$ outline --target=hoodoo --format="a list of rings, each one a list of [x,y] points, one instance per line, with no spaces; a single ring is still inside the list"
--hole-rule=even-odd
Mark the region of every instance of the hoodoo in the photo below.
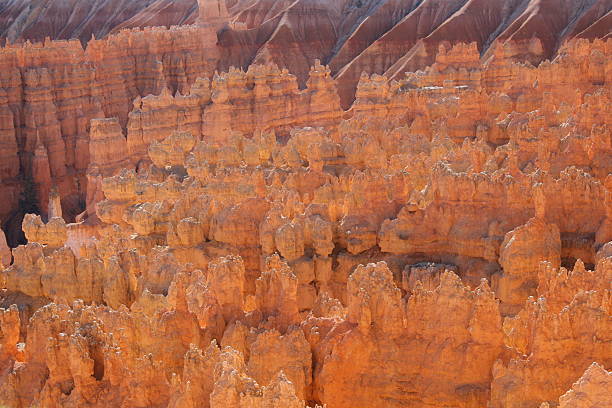
[[[610,407],[612,323],[612,123],[609,1],[353,0],[103,0],[34,2],[13,0],[0,9],[0,407],[48,407],[195,408],[394,408],[417,407],[476,408]]]

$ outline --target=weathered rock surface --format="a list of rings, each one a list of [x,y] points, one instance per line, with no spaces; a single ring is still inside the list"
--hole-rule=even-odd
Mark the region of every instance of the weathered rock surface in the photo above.
[[[96,124],[91,125],[91,119],[116,118],[124,133],[129,113],[136,97],[160,92],[168,87],[174,90],[184,91],[199,77],[212,76],[219,58],[214,28],[187,26],[177,29],[148,28],[144,31],[122,31],[104,40],[90,40],[85,50],[78,41],[47,41],[43,43],[10,45],[0,48],[1,71],[0,80],[0,154],[3,159],[0,174],[0,188],[6,199],[0,205],[1,224],[10,226],[8,238],[13,247],[20,239],[12,230],[21,223],[24,212],[39,212],[46,217],[48,194],[55,188],[60,194],[64,217],[70,222],[85,209],[84,203],[91,200],[86,197],[93,190],[88,188],[88,167],[100,164],[90,162],[90,150],[98,151],[96,138],[102,138]],[[119,157],[114,157],[115,164],[119,165]],[[92,159],[106,159],[93,155]]]
[[[7,267],[11,264],[11,250],[8,245],[6,239],[4,232],[0,229],[0,265],[2,268]]]
[[[444,272],[437,288],[430,292],[419,285],[406,301],[402,300],[400,290],[395,286],[391,272],[384,263],[359,266],[351,276],[348,283],[348,328],[337,332],[339,337],[335,339],[331,333],[317,347],[322,347],[323,356],[318,365],[320,372],[315,377],[319,398],[332,406],[349,408],[356,401],[371,407],[423,405],[470,406],[483,406],[488,399],[488,385],[492,376],[488,368],[502,351],[501,321],[497,302],[491,289],[484,283],[473,292],[463,286],[459,278],[451,272]],[[359,382],[365,386],[355,388]]]
[[[611,364],[612,189],[612,142],[610,138],[609,40],[573,40],[560,46],[557,57],[536,66],[515,61],[519,52],[532,62],[554,51],[553,40],[521,42],[526,29],[546,17],[562,26],[567,16],[545,17],[550,5],[507,3],[527,28],[514,27],[492,2],[490,30],[504,26],[509,39],[481,55],[483,39],[466,38],[474,43],[422,45],[427,52],[402,59],[408,66],[419,58],[432,66],[391,81],[383,75],[359,75],[354,105],[343,112],[333,69],[308,56],[295,75],[277,65],[251,65],[215,73],[228,59],[254,54],[258,61],[276,60],[286,48],[287,59],[315,47],[335,49],[333,16],[345,15],[342,31],[357,25],[365,30],[334,51],[347,62],[378,35],[366,35],[368,29],[390,32],[389,14],[400,22],[414,10],[431,14],[434,2],[362,2],[362,6],[311,2],[228,2],[201,0],[197,24],[178,28],[122,31],[103,40],[92,40],[85,51],[77,42],[11,45],[1,50],[0,98],[0,145],[19,154],[20,173],[2,162],[0,177],[7,199],[40,204],[37,215],[23,204],[21,229],[27,242],[11,251],[0,241],[0,404],[12,407],[301,407],[326,403],[330,408],[427,406],[512,408],[605,404]],[[481,2],[469,1],[436,16],[440,34],[463,21],[478,21]],[[242,54],[261,25],[273,30],[261,52]],[[289,37],[307,15],[315,15],[322,31]],[[2,224],[13,225],[19,218],[2,202]],[[574,10],[575,31],[589,29],[582,10]],[[589,3],[589,18],[598,19],[598,6]]]
[[[289,1],[141,0],[133,1],[89,0],[82,2],[12,0],[0,8],[0,36],[10,40],[1,51],[0,106],[0,188],[5,199],[0,204],[0,217],[12,246],[24,242],[17,229],[25,212],[38,212],[46,216],[48,192],[57,187],[67,221],[73,221],[78,214],[93,216],[92,203],[99,199],[99,180],[89,170],[90,120],[116,117],[127,136],[131,159],[143,159],[150,141],[163,139],[158,122],[197,134],[224,133],[234,130],[251,133],[254,127],[284,121],[288,128],[300,122],[315,127],[335,119],[338,96],[344,109],[351,105],[362,72],[385,74],[390,78],[402,79],[404,73],[438,62],[442,71],[450,63],[473,70],[482,59],[495,58],[507,66],[512,61],[526,61],[535,64],[562,52],[562,43],[573,38],[602,38],[610,6],[604,1],[565,1],[557,5],[532,1],[463,1],[368,0],[332,2]],[[292,73],[277,81],[275,69],[253,72],[242,78],[237,72],[225,81],[232,90],[227,100],[220,89],[208,112],[203,112],[209,102],[205,87],[193,85],[198,77],[212,79],[215,69],[226,71],[234,65],[246,71],[251,64],[274,65]],[[326,75],[336,77],[338,94],[324,95],[330,85],[317,85],[310,70],[319,59],[329,65]],[[447,55],[448,46],[473,42],[470,49]],[[126,121],[135,98],[164,94],[159,100],[135,100],[131,124]],[[600,82],[606,70],[600,67],[591,72]],[[10,45],[23,38],[44,43]],[[605,64],[605,51],[591,58]],[[168,98],[178,91],[187,97]],[[309,84],[307,92],[297,91],[297,84],[302,88]],[[209,123],[214,128],[202,129],[201,123]],[[223,126],[229,121],[236,122],[236,126]],[[258,100],[271,97],[270,104]],[[254,92],[241,92],[242,86]]]
[[[560,401],[559,408],[565,408],[574,407],[579,408],[588,407],[605,406],[610,405],[610,394],[604,390],[609,390],[612,385],[612,373],[605,370],[602,366],[597,363],[593,363],[585,372],[583,376],[577,381],[567,393],[560,397]]]

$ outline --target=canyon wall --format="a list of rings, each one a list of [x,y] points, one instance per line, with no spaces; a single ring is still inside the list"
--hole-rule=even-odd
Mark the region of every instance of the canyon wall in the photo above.
[[[606,19],[611,13],[607,1],[515,2],[382,0],[304,1],[139,0],[135,1],[93,0],[82,2],[12,0],[0,6],[0,37],[4,38],[0,55],[0,193],[4,198],[0,204],[0,220],[12,247],[25,241],[19,227],[24,214],[31,211],[47,218],[48,192],[57,188],[67,221],[81,220],[83,211],[92,216],[91,195],[99,190],[95,164],[90,163],[91,119],[117,118],[128,143],[132,160],[146,159],[146,146],[153,140],[156,123],[138,123],[167,105],[166,119],[195,133],[214,131],[195,128],[223,110],[223,81],[229,85],[229,105],[242,107],[225,110],[237,122],[235,131],[251,134],[255,127],[280,127],[278,136],[285,137],[292,126],[320,126],[335,120],[336,97],[346,111],[352,104],[362,72],[382,74],[401,81],[406,71],[414,71],[440,61],[444,50],[457,43],[472,43],[478,52],[469,51],[472,66],[460,57],[460,61],[474,68],[481,60],[508,66],[515,60],[537,64],[556,55],[569,39],[606,37]],[[483,83],[488,91],[493,90],[504,73],[491,69]],[[335,77],[338,94],[323,95],[329,77]],[[320,71],[317,60],[329,66],[321,79],[312,78],[311,66]],[[334,104],[331,112],[309,112],[325,102]],[[265,65],[264,73],[248,69],[252,65]],[[275,101],[267,105],[260,100],[269,96]],[[197,78],[208,79],[211,83],[199,82],[192,91]],[[215,80],[215,71],[229,72]],[[278,66],[283,74],[278,77],[273,66]],[[248,98],[239,94],[245,86]],[[448,58],[446,65],[459,62]],[[601,70],[590,74],[605,76]],[[591,57],[602,59],[605,54]]]
[[[141,95],[156,94],[167,88],[183,90],[199,76],[205,77],[213,72],[217,62],[215,30],[190,26],[176,30],[148,29],[141,31],[126,31],[103,40],[92,40],[85,51],[78,41],[49,41],[37,44],[10,45],[0,49],[2,69],[0,76],[1,132],[2,172],[0,176],[3,199],[0,208],[0,218],[8,233],[15,230],[23,215],[20,210],[27,209],[47,216],[47,196],[50,188],[58,188],[66,219],[73,220],[83,210],[87,189],[87,172],[90,165],[90,144],[96,136],[92,134],[91,119],[116,117],[124,130],[135,98]],[[18,237],[9,236],[11,243],[18,242]]]
[[[183,76],[169,76],[162,65],[134,82],[158,90],[155,96],[135,97],[129,115],[89,121],[86,170],[87,201],[77,223],[66,223],[57,204],[63,185],[49,191],[44,217],[28,214],[21,225],[28,242],[10,251],[1,245],[0,292],[0,404],[12,406],[239,407],[420,407],[496,407],[605,406],[612,363],[610,301],[612,270],[612,145],[610,129],[610,40],[572,40],[560,48],[557,58],[537,65],[515,62],[508,44],[499,44],[483,59],[476,43],[438,45],[432,66],[394,81],[380,75],[361,74],[352,107],[344,112],[330,67],[312,64],[304,90],[298,87],[299,78],[274,65],[257,65],[187,80],[190,89],[179,89]],[[44,178],[61,180],[54,159],[62,154],[54,142],[62,131],[45,86],[28,89],[32,111],[43,112],[24,140],[32,141],[33,181],[42,187]],[[99,97],[91,107],[105,113],[120,102]],[[49,74],[40,69],[29,80],[31,84],[47,84]],[[187,30],[208,30],[205,21]],[[161,36],[173,31],[149,30]]]
[[[513,43],[513,57],[536,63],[555,55],[560,45],[571,38],[601,38],[609,36],[611,4],[606,0],[564,0],[560,1],[516,0],[509,1],[495,0],[342,0],[338,1],[214,0],[92,0],[80,1],[40,0],[34,1],[12,0],[0,7],[0,37],[13,42],[23,40],[41,41],[48,37],[52,39],[79,39],[84,45],[93,36],[100,38],[123,29],[191,24],[199,21],[200,7],[216,29],[226,25],[220,35],[220,45],[225,53],[220,69],[226,70],[232,65],[245,67],[251,63],[274,63],[280,67],[289,69],[303,83],[316,58],[329,65],[334,76],[339,79],[340,96],[346,108],[351,103],[361,72],[399,76],[432,63],[439,42],[466,43],[475,42],[483,55],[496,43]]]

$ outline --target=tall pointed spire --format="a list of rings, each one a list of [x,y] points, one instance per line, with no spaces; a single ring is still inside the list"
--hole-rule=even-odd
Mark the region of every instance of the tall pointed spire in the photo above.
[[[11,251],[8,245],[4,232],[0,228],[0,271],[5,268],[9,266],[11,262]]]
[[[37,204],[40,211],[44,218],[47,218],[47,213],[49,196],[52,180],[48,152],[46,147],[38,130],[36,132],[36,144],[32,166],[32,178],[34,185]]]
[[[61,203],[61,197],[57,185],[53,185],[50,190],[49,196],[48,207],[48,219],[57,218],[63,218]]]

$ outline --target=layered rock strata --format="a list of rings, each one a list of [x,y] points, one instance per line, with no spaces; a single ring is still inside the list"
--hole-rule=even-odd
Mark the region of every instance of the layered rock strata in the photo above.
[[[229,71],[232,66],[248,72],[250,65],[276,66],[296,76],[281,75],[280,84],[265,78],[274,68],[242,77],[235,71],[228,83],[238,93],[216,104],[217,112],[239,122],[240,132],[250,133],[254,124],[261,126],[289,115],[288,128],[300,122],[313,127],[327,124],[330,118],[306,117],[318,103],[335,103],[324,111],[334,113],[336,97],[347,110],[355,98],[361,72],[381,74],[401,81],[405,72],[418,70],[437,62],[441,70],[450,65],[477,71],[480,62],[493,60],[486,83],[489,92],[508,77],[511,64],[518,61],[536,65],[563,53],[564,43],[581,38],[604,38],[609,35],[610,5],[604,0],[541,1],[389,0],[296,1],[146,0],[29,1],[11,0],[0,8],[0,34],[3,47],[0,52],[0,193],[7,198],[0,203],[0,219],[12,246],[25,242],[18,228],[26,212],[46,213],[48,192],[57,187],[67,221],[72,221],[92,202],[88,185],[90,120],[116,117],[127,134],[128,113],[146,108],[151,101],[139,102],[148,95],[187,95],[198,77],[212,81],[215,71]],[[310,69],[319,60],[329,66],[326,75],[335,77],[338,96],[323,96],[306,101],[315,91]],[[584,75],[603,85],[607,52],[600,50],[589,59],[600,64]],[[188,98],[179,102],[160,101],[161,105],[178,104],[183,115],[199,115],[206,102]],[[135,135],[135,157],[144,158],[149,141],[144,133]],[[198,127],[199,118],[178,116],[169,120]],[[448,53],[451,46],[471,42],[468,47]],[[270,105],[254,99],[268,96],[276,101]],[[173,110],[162,113],[153,108],[151,115],[172,115]],[[134,131],[148,127],[148,123],[134,125]],[[295,81],[308,92],[296,91]],[[540,84],[553,77],[543,74]],[[565,81],[562,74],[553,83]],[[232,110],[224,104],[236,104]]]
[[[0,272],[0,368],[0,404],[11,406],[240,407],[366,406],[371,407],[435,406],[521,408],[605,403],[611,358],[610,280],[612,276],[610,118],[609,88],[606,83],[608,41],[568,43],[558,58],[535,67],[495,57],[481,65],[476,46],[462,45],[442,50],[433,66],[394,82],[378,75],[361,77],[352,109],[342,113],[328,68],[315,64],[306,90],[286,86],[297,80],[287,73],[268,65],[197,80],[189,93],[138,98],[124,137],[120,118],[90,121],[90,173],[94,165],[100,170],[84,222],[65,223],[52,188],[46,217],[27,214],[21,226],[29,243],[12,249],[12,260]],[[35,180],[54,176],[56,124],[49,119],[36,135]]]
[[[58,188],[66,219],[70,221],[79,213],[83,211],[87,193],[87,170],[90,164],[89,157],[90,144],[96,135],[90,136],[92,119],[117,118],[121,127],[125,129],[134,98],[152,93],[158,94],[165,88],[184,91],[199,76],[206,77],[213,74],[218,59],[215,32],[212,28],[190,26],[177,29],[150,28],[143,31],[124,31],[106,39],[89,41],[86,51],[78,41],[48,41],[38,44],[8,45],[0,49],[1,72],[0,77],[0,154],[3,158],[0,185],[6,198],[0,206],[0,218],[3,224],[21,222],[20,208],[30,206],[46,216],[48,192],[53,188]],[[19,199],[25,203],[18,208]],[[9,237],[13,246],[16,239]]]

